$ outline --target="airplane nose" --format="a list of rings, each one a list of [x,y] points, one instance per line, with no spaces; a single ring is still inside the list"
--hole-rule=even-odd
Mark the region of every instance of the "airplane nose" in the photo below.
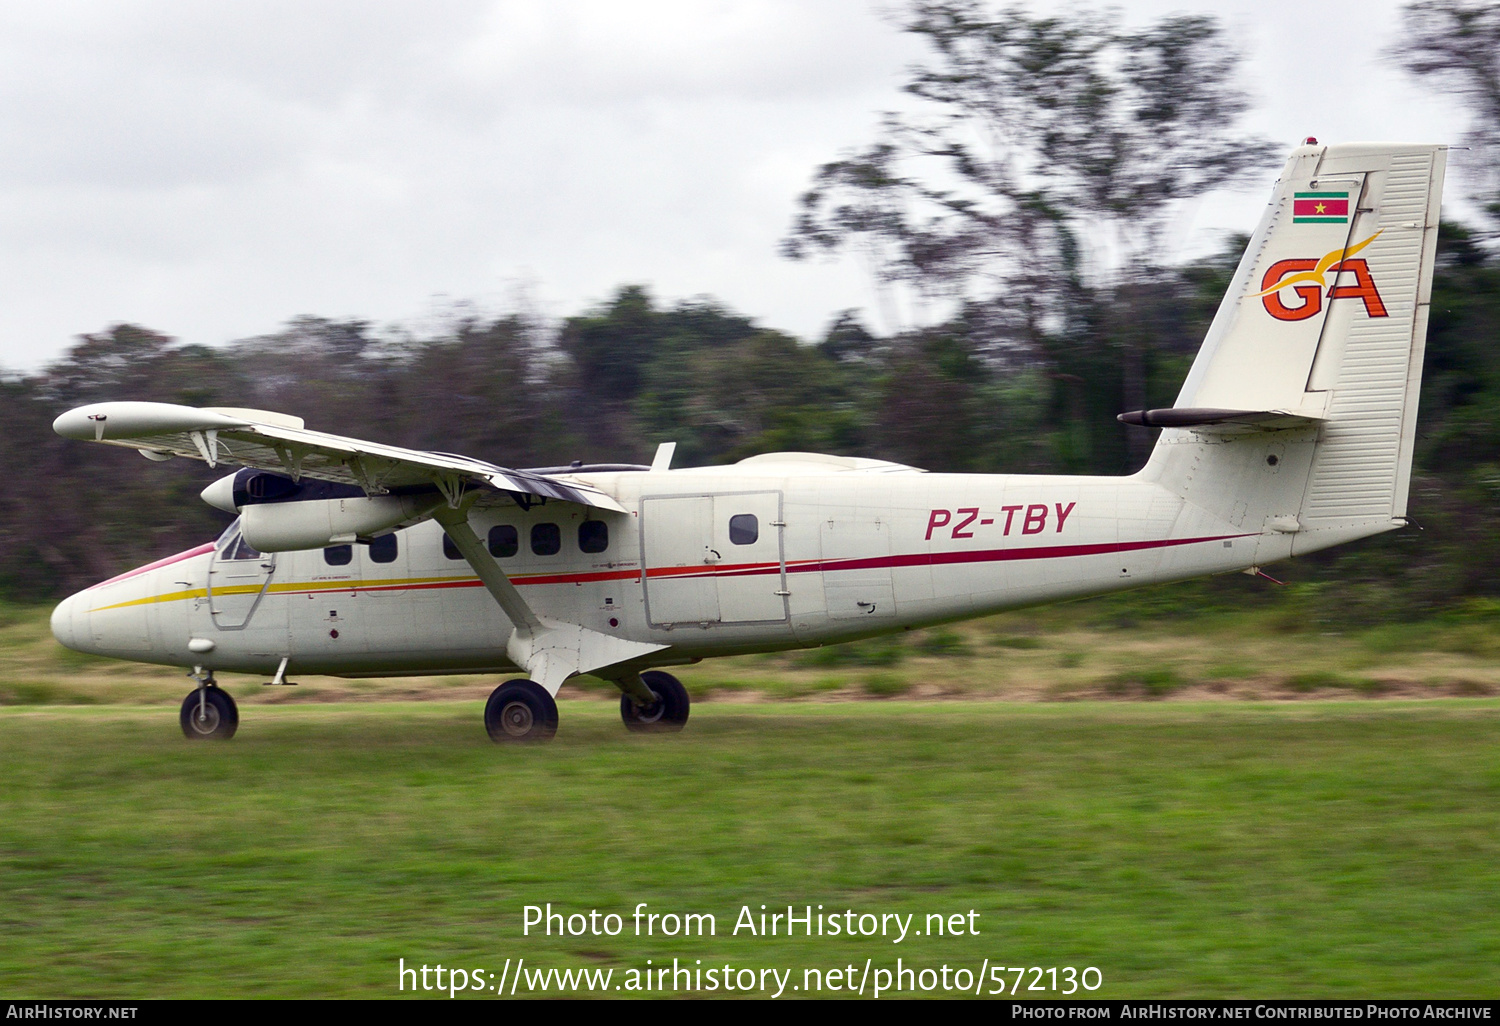
[[[58,603],[51,616],[51,630],[57,641],[66,647],[78,651],[83,651],[81,644],[88,635],[87,624],[78,622],[80,618],[86,618],[88,614],[80,602],[80,595],[76,594]]]

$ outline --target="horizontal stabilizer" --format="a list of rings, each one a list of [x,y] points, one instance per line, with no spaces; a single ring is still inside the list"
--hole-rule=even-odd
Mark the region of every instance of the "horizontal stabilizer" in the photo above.
[[[1117,420],[1128,425],[1165,428],[1185,428],[1230,425],[1267,430],[1281,430],[1308,426],[1319,423],[1321,419],[1274,410],[1268,411],[1254,411],[1208,408],[1169,408],[1128,412],[1118,415]]]

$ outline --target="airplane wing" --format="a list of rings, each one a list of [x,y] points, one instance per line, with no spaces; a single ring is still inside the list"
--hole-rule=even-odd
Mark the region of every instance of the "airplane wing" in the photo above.
[[[88,404],[63,413],[54,422],[54,431],[66,438],[96,441],[136,449],[153,460],[176,456],[203,460],[212,468],[224,462],[284,474],[298,481],[303,477],[357,486],[368,495],[386,494],[395,488],[436,487],[453,505],[466,490],[475,489],[507,494],[524,507],[536,498],[550,498],[623,513],[626,509],[605,492],[574,478],[509,469],[462,456],[408,449],[304,429],[302,419],[272,412],[235,408],[198,408],[166,403],[118,401]]]

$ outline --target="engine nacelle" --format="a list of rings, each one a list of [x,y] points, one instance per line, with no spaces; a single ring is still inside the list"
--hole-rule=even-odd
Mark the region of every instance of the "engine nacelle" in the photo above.
[[[240,514],[242,535],[248,544],[262,553],[321,548],[368,538],[422,520],[442,501],[436,489],[372,496],[355,486],[303,478],[300,482],[286,476],[252,468],[244,468],[217,481],[203,490],[203,500],[218,508]]]
[[[420,495],[385,495],[293,501],[245,505],[241,511],[241,529],[244,540],[257,551],[268,552],[323,548],[377,535],[403,524],[421,519],[442,501],[439,496]]]

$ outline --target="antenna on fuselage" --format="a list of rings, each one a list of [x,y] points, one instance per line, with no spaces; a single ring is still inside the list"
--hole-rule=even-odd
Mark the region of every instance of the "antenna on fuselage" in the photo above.
[[[677,442],[664,442],[659,445],[650,468],[652,472],[668,470],[674,456]]]

